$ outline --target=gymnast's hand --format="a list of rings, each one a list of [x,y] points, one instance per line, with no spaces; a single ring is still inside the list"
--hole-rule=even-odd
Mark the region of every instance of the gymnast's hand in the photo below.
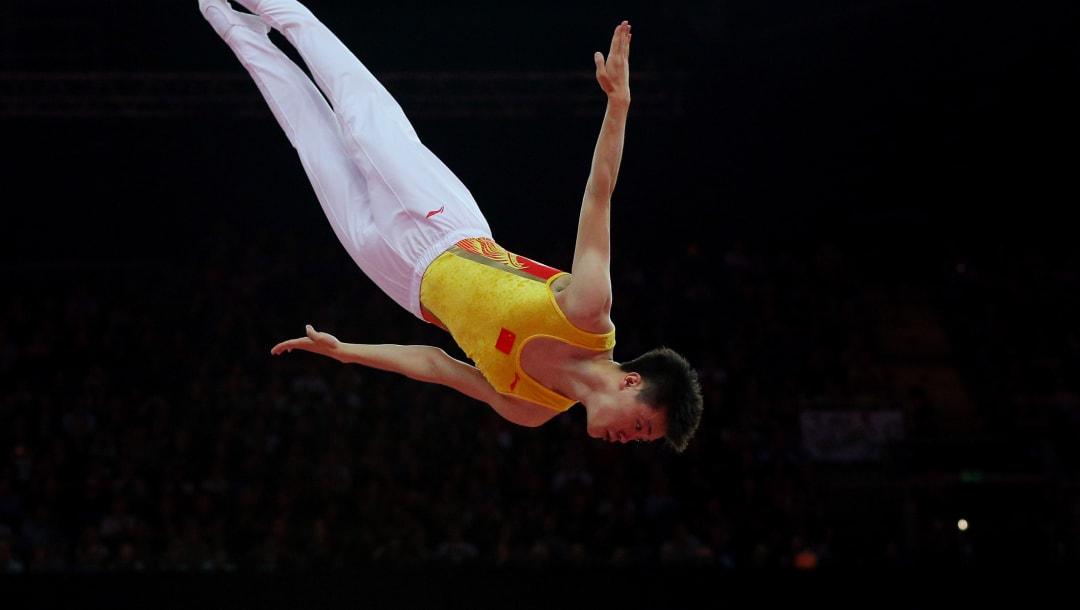
[[[334,336],[328,333],[316,331],[310,323],[306,328],[307,336],[288,340],[279,343],[272,348],[271,354],[277,355],[297,349],[331,357],[335,357],[341,345],[340,341]]]
[[[631,37],[630,26],[627,21],[623,21],[615,30],[606,62],[602,53],[598,51],[594,53],[594,62],[596,66],[596,78],[602,89],[608,96],[628,100],[630,96],[629,87],[629,50]]]

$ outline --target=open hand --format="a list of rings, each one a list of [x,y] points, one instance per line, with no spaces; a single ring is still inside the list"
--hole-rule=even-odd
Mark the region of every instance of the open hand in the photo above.
[[[279,343],[271,349],[271,354],[277,355],[297,349],[330,356],[339,349],[340,343],[336,337],[328,333],[316,331],[310,323],[306,328],[307,336],[288,340]]]
[[[609,96],[616,95],[629,97],[629,50],[631,37],[629,21],[623,21],[615,30],[606,62],[602,53],[598,51],[594,53],[594,62],[596,66],[596,78],[601,87]]]

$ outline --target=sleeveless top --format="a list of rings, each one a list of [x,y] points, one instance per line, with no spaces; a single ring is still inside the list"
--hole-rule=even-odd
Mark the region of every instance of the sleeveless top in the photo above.
[[[604,334],[595,334],[580,330],[568,321],[556,302],[550,283],[567,273],[507,251],[489,238],[473,238],[460,241],[434,260],[424,273],[420,293],[422,311],[426,320],[448,331],[460,347],[498,392],[516,396],[558,411],[565,411],[577,402],[542,385],[522,370],[520,356],[523,346],[536,337],[551,338],[579,348],[600,352],[610,350],[614,345],[614,329]]]

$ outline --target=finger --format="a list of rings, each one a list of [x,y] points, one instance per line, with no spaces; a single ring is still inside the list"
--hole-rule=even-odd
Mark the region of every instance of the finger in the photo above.
[[[629,54],[630,27],[628,21],[624,20],[616,29],[612,39],[609,56],[616,53]]]

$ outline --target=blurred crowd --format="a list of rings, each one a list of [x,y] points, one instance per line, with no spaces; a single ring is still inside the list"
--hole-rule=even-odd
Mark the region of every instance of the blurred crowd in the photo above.
[[[676,244],[662,257],[639,251],[618,251],[614,266],[617,360],[661,344],[680,350],[699,367],[706,407],[700,430],[686,453],[675,454],[658,443],[618,445],[588,439],[577,408],[536,429],[511,426],[485,406],[450,390],[304,353],[270,356],[272,344],[301,334],[306,323],[353,342],[433,342],[453,351],[448,338],[404,313],[365,279],[332,240],[313,245],[278,235],[243,235],[221,225],[181,259],[147,262],[12,264],[0,314],[0,571],[27,573],[122,571],[261,572],[347,569],[362,565],[591,566],[680,565],[719,569],[971,563],[1020,550],[1032,563],[1072,563],[1080,550],[1077,451],[1080,338],[1077,254],[1033,246],[1023,253],[982,247],[940,247],[916,258],[869,259],[859,243],[816,238]],[[881,352],[876,306],[909,290],[922,294],[947,327],[954,363],[978,407],[974,437],[1021,454],[1020,465],[997,474],[992,463],[964,480],[945,457],[953,434],[937,424],[948,407],[933,386],[897,382]],[[836,464],[812,457],[803,443],[800,414],[822,405],[902,412],[905,431],[875,459]],[[979,515],[980,500],[995,507],[968,533],[953,524],[958,509]],[[561,266],[556,252],[521,252]]]

